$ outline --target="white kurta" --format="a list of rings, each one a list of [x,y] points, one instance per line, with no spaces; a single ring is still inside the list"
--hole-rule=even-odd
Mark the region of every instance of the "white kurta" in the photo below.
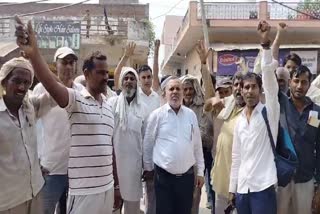
[[[114,132],[114,146],[116,158],[118,176],[119,180],[120,192],[123,199],[127,201],[139,201],[142,196],[142,183],[141,179],[142,175],[142,132],[146,109],[145,105],[143,103],[137,104],[136,100],[133,100],[129,106],[127,102],[125,102],[127,113],[127,123],[125,131],[120,125],[120,120],[119,116],[115,111],[115,107],[119,101],[120,97],[115,97],[110,99],[112,103],[114,114],[115,123]]]

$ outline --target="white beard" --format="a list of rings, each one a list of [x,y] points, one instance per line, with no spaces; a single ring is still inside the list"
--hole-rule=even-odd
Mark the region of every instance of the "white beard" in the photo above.
[[[131,89],[123,91],[125,97],[130,98],[131,98],[135,95],[136,91],[136,89]]]

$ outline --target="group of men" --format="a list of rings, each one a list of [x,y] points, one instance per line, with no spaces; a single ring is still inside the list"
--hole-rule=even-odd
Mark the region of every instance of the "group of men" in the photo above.
[[[82,68],[83,76],[74,81],[77,59],[76,54],[68,47],[59,48],[54,57],[58,75],[52,73],[40,53],[34,32],[30,23],[26,26],[17,18],[16,31],[17,43],[22,51],[23,57],[13,59],[4,64],[0,71],[0,115],[2,119],[0,133],[0,173],[1,177],[0,214],[50,214],[56,213],[81,214],[119,213],[140,214],[140,202],[145,188],[146,214],[198,214],[202,186],[206,182],[207,200],[212,213],[221,214],[235,207],[239,214],[259,214],[286,213],[310,214],[316,185],[320,180],[320,147],[319,116],[320,108],[317,104],[320,94],[320,86],[318,78],[311,84],[312,75],[309,69],[302,65],[298,55],[292,54],[286,58],[284,67],[278,67],[279,41],[286,27],[284,23],[279,24],[277,36],[272,45],[269,37],[270,25],[264,21],[259,23],[258,30],[262,48],[255,64],[255,72],[248,72],[243,60],[238,61],[242,70],[231,78],[212,78],[207,68],[207,58],[211,51],[205,48],[203,42],[199,42],[196,47],[201,64],[202,86],[197,78],[187,75],[181,77],[167,76],[160,81],[158,77],[158,55],[160,40],[155,42],[154,64],[153,69],[145,65],[136,70],[126,66],[128,59],[134,54],[135,44],[129,42],[114,72],[116,94],[108,86],[108,70],[107,57],[97,50],[84,60]],[[290,183],[285,187],[277,187],[277,172],[269,134],[262,111],[267,112],[271,135],[276,143],[279,125],[287,127],[299,160],[299,165]],[[34,75],[40,82],[31,92]]]

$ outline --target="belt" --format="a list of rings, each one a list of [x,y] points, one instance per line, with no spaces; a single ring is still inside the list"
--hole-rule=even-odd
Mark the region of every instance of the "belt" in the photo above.
[[[168,175],[176,177],[182,177],[188,175],[194,174],[194,170],[193,166],[190,168],[184,173],[180,174],[172,174],[168,172],[162,168],[156,165],[155,166],[155,171],[158,172]]]

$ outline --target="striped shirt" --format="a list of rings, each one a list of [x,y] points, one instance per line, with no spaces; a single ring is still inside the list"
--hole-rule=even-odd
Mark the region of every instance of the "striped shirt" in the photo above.
[[[113,186],[113,179],[112,156],[113,149],[112,140],[114,124],[114,118],[110,106],[107,102],[107,99],[103,95],[103,100],[102,105],[90,95],[90,94],[85,88],[80,92],[68,88],[69,96],[69,103],[66,109],[68,113],[71,127],[71,144],[68,171],[69,179],[69,191],[70,195],[86,195],[102,193],[112,188]]]

